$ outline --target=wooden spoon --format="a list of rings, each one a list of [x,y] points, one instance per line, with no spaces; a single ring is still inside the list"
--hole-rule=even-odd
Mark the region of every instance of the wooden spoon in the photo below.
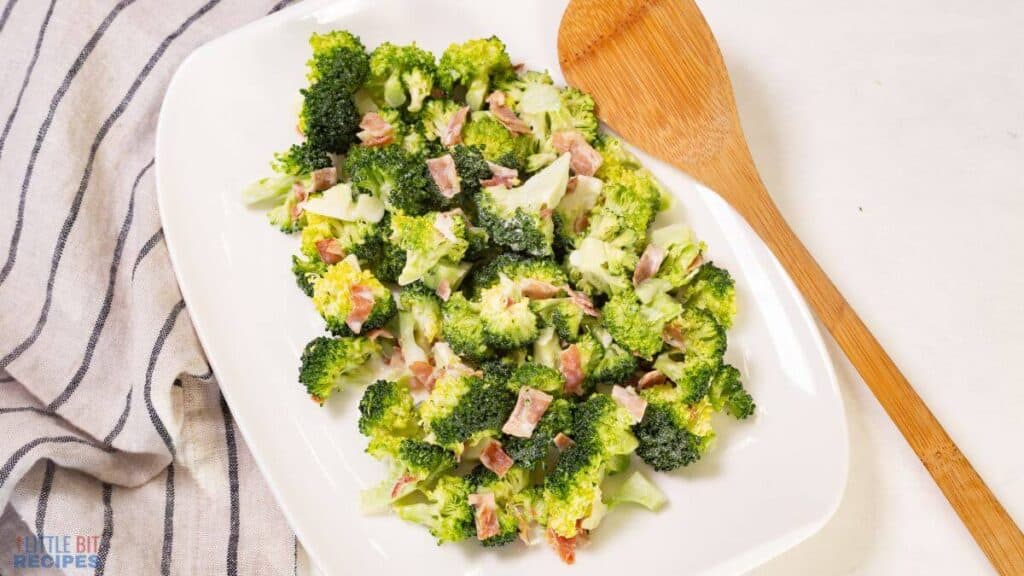
[[[591,93],[596,100],[600,118],[635,145],[690,174],[723,197],[742,215],[772,250],[918,456],[988,558],[1002,574],[1024,574],[1024,535],[903,375],[784,220],[761,181],[743,135],[727,71],[713,34],[693,0],[572,0],[559,26],[558,49],[561,66],[569,83]]]

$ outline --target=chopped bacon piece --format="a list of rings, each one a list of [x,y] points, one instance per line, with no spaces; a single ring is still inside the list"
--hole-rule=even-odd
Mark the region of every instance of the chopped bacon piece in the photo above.
[[[633,286],[638,286],[646,280],[655,276],[659,270],[667,252],[664,248],[653,244],[648,244],[641,256],[633,274]]]
[[[414,476],[408,475],[404,475],[397,480],[392,489],[390,494],[392,499],[397,499],[405,495],[410,491],[407,489],[418,481]]]
[[[359,126],[362,130],[356,135],[364,145],[369,147],[382,146],[391,143],[394,138],[394,128],[380,116],[375,112],[369,112],[363,116]]]
[[[611,397],[629,412],[633,418],[635,422],[640,422],[643,418],[647,405],[647,401],[638,395],[633,387],[625,387],[614,385],[612,391]]]
[[[446,148],[462,142],[462,130],[470,109],[467,105],[457,111],[452,117],[440,137],[441,142]]]
[[[468,496],[469,504],[475,508],[475,521],[478,540],[485,540],[499,534],[500,530],[497,515],[497,507],[494,494],[490,492],[485,493],[475,493]]]
[[[559,535],[552,529],[548,528],[546,534],[549,543],[564,563],[570,565],[574,563],[575,557],[575,551],[577,543],[577,537],[570,538],[566,538]]]
[[[304,210],[304,203],[308,196],[308,189],[300,182],[295,182],[292,187],[292,194],[296,201],[291,207],[290,212],[291,219],[296,219],[300,217]]]
[[[583,391],[582,386],[583,380],[583,376],[581,368],[581,358],[579,349],[576,344],[572,344],[560,353],[559,364],[559,370],[565,378],[565,383],[564,390],[566,394],[575,395],[582,395]]]
[[[386,329],[382,328],[378,328],[371,331],[365,336],[372,341],[379,338],[394,339],[395,337],[391,332]]]
[[[548,299],[554,297],[562,291],[562,288],[554,285],[547,282],[530,278],[526,278],[518,282],[518,286],[523,295],[531,299]]]
[[[550,208],[546,206],[542,206],[539,212],[539,214],[542,219],[547,219],[552,215],[554,211]]]
[[[505,167],[487,160],[487,164],[491,170],[492,176],[490,179],[480,181],[481,186],[504,186],[507,188],[517,186],[520,182],[517,169]]]
[[[553,397],[541,391],[527,387],[523,387],[519,391],[517,402],[513,411],[502,428],[503,432],[512,436],[524,438],[529,438],[538,422],[545,412],[552,401]]]
[[[333,186],[337,183],[337,169],[332,167],[315,170],[311,173],[311,178],[312,192],[317,192],[325,190]]]
[[[345,252],[340,243],[336,238],[325,238],[317,241],[315,244],[316,249],[322,261],[330,266],[340,261],[346,256]]]
[[[434,227],[445,238],[453,242],[457,241],[458,239],[454,231],[453,212],[443,212],[437,214],[434,221]]]
[[[442,301],[447,302],[450,297],[452,292],[450,284],[446,278],[440,281],[436,290],[436,293]]]
[[[436,376],[434,368],[429,363],[422,361],[414,361],[408,367],[416,379],[423,388],[432,391]]]
[[[529,125],[521,119],[509,108],[505,106],[506,98],[504,93],[500,91],[494,91],[486,99],[490,111],[499,122],[514,134],[529,134],[531,131]]]
[[[581,214],[573,223],[573,232],[578,234],[585,231],[589,225],[589,218],[588,214]]]
[[[685,342],[685,338],[678,326],[670,323],[666,325],[663,331],[662,336],[663,341],[664,341],[671,346],[679,349],[684,350],[686,346]]]
[[[571,446],[575,444],[574,440],[566,434],[559,432],[554,439],[554,443],[559,450],[563,451],[567,449]]]
[[[564,287],[574,303],[586,314],[593,317],[598,317],[599,313],[590,299],[583,293],[572,290],[568,285]]]
[[[642,375],[636,385],[637,389],[641,390],[665,383],[667,379],[666,375],[656,370],[652,370]]]
[[[485,467],[501,477],[503,477],[513,465],[513,459],[504,451],[500,442],[491,440],[484,448],[480,455],[480,461]]]
[[[586,140],[579,132],[572,130],[558,131],[552,135],[552,146],[560,153],[570,153],[571,157],[570,166],[577,175],[593,176],[600,166],[603,160],[601,156]]]
[[[688,272],[693,270],[697,268],[703,264],[704,260],[702,254],[698,254],[690,264],[687,269]]]
[[[437,186],[442,196],[451,199],[461,191],[461,185],[459,177],[457,173],[454,160],[451,154],[447,154],[438,158],[428,159],[426,162],[430,174]]]
[[[363,324],[369,316],[373,308],[375,300],[371,288],[358,284],[354,284],[350,290],[351,294],[352,306],[346,318],[346,324],[355,334],[359,334]]]

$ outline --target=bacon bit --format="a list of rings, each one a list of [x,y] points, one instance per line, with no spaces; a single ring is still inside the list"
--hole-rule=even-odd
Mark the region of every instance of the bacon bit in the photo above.
[[[417,361],[408,365],[409,369],[422,387],[430,391],[432,391],[436,377],[434,367],[428,363],[423,361]]]
[[[665,383],[667,379],[666,375],[656,370],[652,370],[642,375],[636,385],[637,389],[641,390]]]
[[[529,125],[517,116],[512,110],[505,106],[506,100],[505,94],[501,91],[494,91],[486,99],[490,111],[501,124],[514,134],[529,134],[531,131]]]
[[[447,302],[451,295],[452,291],[448,280],[446,279],[440,281],[438,286],[435,292],[442,301]]]
[[[308,189],[300,182],[295,182],[292,187],[292,192],[293,196],[296,201],[292,206],[290,210],[290,215],[292,219],[296,219],[300,217],[304,210],[304,203],[308,196]]]
[[[506,300],[506,308],[509,308],[516,304],[516,300],[513,297],[509,296]]]
[[[443,197],[451,199],[461,191],[461,185],[453,157],[449,153],[438,158],[428,159],[426,162],[430,174]]]
[[[434,228],[445,238],[450,241],[454,242],[458,240],[454,232],[454,224],[452,212],[443,212],[437,214],[434,221]]]
[[[573,223],[573,229],[574,233],[581,233],[585,231],[589,225],[589,218],[588,214],[581,214]]]
[[[514,464],[512,458],[504,451],[500,442],[492,440],[485,447],[480,455],[480,461],[485,467],[502,478]]]
[[[549,208],[543,205],[539,212],[539,214],[542,219],[546,219],[550,217],[553,213],[553,209]]]
[[[444,90],[439,87],[433,87],[430,93],[431,98],[442,98],[445,94]]]
[[[315,170],[311,173],[311,178],[312,192],[317,192],[325,190],[333,186],[337,183],[337,169],[332,167]]]
[[[316,403],[320,405],[323,405],[324,401],[324,399],[315,394],[310,394],[310,398]]]
[[[699,267],[704,263],[704,259],[702,254],[698,254],[690,264],[687,269],[687,273]]]
[[[522,72],[525,68],[525,63],[517,63],[513,65],[513,69],[517,74]]]
[[[564,563],[570,565],[574,563],[575,557],[575,551],[577,543],[577,537],[569,538],[565,538],[558,535],[553,529],[548,528],[546,532],[547,540],[557,554]]]
[[[470,108],[468,106],[464,106],[457,111],[452,117],[440,137],[441,142],[446,148],[462,142],[462,137],[461,133]]]
[[[398,479],[391,490],[391,499],[394,500],[404,496],[407,492],[406,487],[417,482],[417,480],[414,476],[408,475],[404,475]]]
[[[564,388],[565,394],[576,395],[582,395],[583,391],[582,387],[583,377],[581,366],[581,358],[579,349],[574,343],[560,353],[559,364],[559,369],[566,381]]]
[[[643,418],[647,405],[647,401],[638,395],[633,387],[625,387],[614,385],[611,394],[613,400],[620,404],[624,408],[633,416],[634,422],[640,422]]]
[[[369,147],[382,146],[391,143],[394,138],[394,128],[380,116],[375,112],[369,112],[362,117],[359,127],[363,130],[356,134],[359,139],[364,145]]]
[[[593,176],[603,162],[601,155],[593,148],[579,132],[572,130],[555,132],[552,136],[552,146],[560,153],[571,153],[571,168],[578,175]]]
[[[478,540],[485,540],[499,534],[500,529],[496,512],[497,508],[493,492],[469,494],[468,498],[469,504],[475,508],[475,521]]]
[[[325,238],[317,241],[315,244],[316,249],[322,261],[329,265],[335,264],[343,259],[346,255],[339,241],[334,238]]]
[[[391,332],[386,329],[382,328],[378,328],[371,331],[367,334],[367,338],[373,341],[379,338],[394,339],[395,337]]]
[[[682,350],[686,348],[685,338],[678,326],[671,324],[666,325],[663,331],[662,338],[665,342],[671,346]]]
[[[502,428],[503,432],[512,436],[524,438],[529,438],[538,422],[545,412],[552,401],[553,397],[541,391],[527,387],[523,387],[519,391],[517,402],[513,411]]]
[[[346,319],[346,324],[355,334],[359,334],[363,324],[369,316],[374,305],[375,299],[373,294],[371,288],[358,284],[354,284],[350,289],[352,303],[352,307]]]
[[[664,248],[653,244],[648,244],[641,256],[633,275],[633,283],[634,287],[638,286],[646,280],[655,276],[659,270],[667,252]]]
[[[528,298],[538,300],[547,299],[552,298],[561,292],[562,288],[546,282],[530,278],[527,278],[519,281],[518,286],[522,294]]]
[[[518,170],[487,161],[492,174],[492,178],[480,181],[481,186],[504,186],[507,188],[514,187],[520,183],[518,176]]]
[[[404,366],[405,363],[401,348],[396,345],[391,347],[391,353],[389,358],[387,358],[389,368],[396,370]]]
[[[574,303],[586,314],[593,317],[598,317],[599,313],[589,298],[583,293],[572,290],[567,284],[564,288],[567,292]]]
[[[575,444],[574,440],[570,437],[563,433],[559,432],[554,439],[554,443],[559,450],[563,451]]]

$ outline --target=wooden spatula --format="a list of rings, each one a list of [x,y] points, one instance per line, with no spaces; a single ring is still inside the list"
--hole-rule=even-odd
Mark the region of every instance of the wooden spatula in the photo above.
[[[728,74],[715,39],[693,0],[572,0],[559,27],[558,50],[562,69],[569,83],[591,93],[597,102],[600,118],[636,146],[690,174],[723,197],[743,216],[771,249],[891,417],[994,566],[1003,574],[1024,574],[1024,536],[903,375],[783,219],[761,181],[743,136]]]

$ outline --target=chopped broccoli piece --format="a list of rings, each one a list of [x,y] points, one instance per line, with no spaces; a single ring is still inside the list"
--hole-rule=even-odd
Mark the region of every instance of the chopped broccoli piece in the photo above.
[[[520,254],[512,253],[502,253],[491,261],[475,270],[473,278],[473,292],[478,295],[482,290],[498,284],[501,274],[516,282],[527,279],[531,279],[549,283],[556,286],[566,285],[568,279],[557,263],[550,259],[542,258],[535,258]]]
[[[327,272],[327,265],[318,259],[309,259],[294,255],[292,257],[292,271],[296,279],[296,284],[307,296],[312,297],[314,289],[313,287],[316,281]]]
[[[517,393],[522,387],[529,387],[557,397],[562,395],[565,383],[565,379],[559,371],[547,366],[528,362],[520,365],[513,371],[506,384],[509,389]]]
[[[462,450],[465,442],[472,442],[487,437],[498,437],[500,429],[510,414],[516,402],[516,395],[503,386],[496,386],[481,377],[448,371],[435,382],[433,391],[420,407],[420,415],[424,425],[437,444],[458,452]]]
[[[324,275],[315,280],[313,287],[313,301],[318,311],[327,323],[328,330],[337,335],[348,336],[354,333],[365,333],[383,326],[394,317],[397,308],[390,291],[374,277],[370,270],[361,270],[357,259],[354,255],[350,255],[342,261],[329,267]],[[356,305],[355,299],[362,296],[364,291],[369,291],[373,301],[371,310],[357,331],[352,328],[348,320]],[[357,285],[363,289],[357,297],[354,289]]]
[[[680,317],[671,322],[668,327],[668,332],[677,332],[685,344],[685,351],[671,351],[661,354],[654,363],[654,368],[660,371],[676,384],[679,389],[684,391],[688,402],[696,402],[708,393],[711,380],[720,368],[727,343],[725,332],[710,313],[701,309],[687,308]]]
[[[443,314],[442,331],[443,337],[457,354],[471,361],[481,361],[493,356],[493,351],[486,343],[483,336],[483,321],[480,315],[480,308],[479,304],[468,301],[462,293],[454,293],[443,306]]]
[[[407,364],[418,361],[429,362],[426,351],[430,350],[441,334],[441,312],[440,301],[433,290],[421,283],[415,283],[401,291],[398,298],[399,333],[398,341]]]
[[[701,266],[690,283],[683,287],[682,296],[686,305],[704,309],[711,313],[717,322],[725,328],[731,327],[736,313],[735,291],[733,279],[727,270],[717,267],[709,261]]]
[[[335,85],[327,82],[318,82],[300,91],[303,97],[303,105],[299,120],[299,129],[306,137],[306,149],[300,158],[307,162],[313,157],[312,165],[323,166],[322,156],[328,153],[344,154],[355,141],[361,118],[349,94],[338,90]],[[287,157],[292,158],[291,149]]]
[[[490,346],[498,349],[507,350],[521,347],[531,343],[538,337],[539,331],[537,316],[530,310],[530,301],[523,296],[516,283],[502,275],[497,284],[482,291],[480,299],[480,314],[482,318],[484,341]]]
[[[579,339],[584,319],[584,311],[570,297],[531,301],[531,308],[539,317],[543,326],[549,326],[554,328],[559,338],[568,342],[575,342]]]
[[[559,246],[564,250],[570,250],[577,245],[589,227],[589,212],[594,208],[601,196],[603,184],[599,179],[583,176],[577,176],[572,191],[567,193],[560,202],[555,213],[557,220],[556,231],[556,239]]]
[[[285,175],[300,176],[318,169],[330,167],[332,163],[331,158],[325,150],[316,148],[308,140],[301,143],[292,145],[287,151],[275,154],[272,166],[275,172]]]
[[[450,213],[428,213],[422,216],[392,215],[392,241],[406,252],[406,262],[397,282],[403,286],[422,278],[443,261],[453,264],[460,262],[468,248],[465,219],[461,215]]]
[[[345,386],[357,386],[369,384],[373,379],[378,368],[379,348],[377,344],[365,338],[338,338],[318,337],[307,344],[302,354],[299,380],[313,399],[321,404],[328,399],[337,388]]]
[[[314,54],[307,64],[308,70],[307,78],[310,83],[322,83],[330,85],[341,93],[351,94],[357,90],[365,81],[369,72],[369,58],[361,41],[358,37],[346,31],[334,31],[324,34],[313,34],[309,41]]]
[[[457,144],[451,150],[457,173],[460,179],[461,189],[461,195],[468,198],[479,192],[481,188],[480,181],[490,178],[492,173],[479,147]]]
[[[422,111],[421,118],[424,128],[424,133],[426,138],[431,141],[440,140],[445,133],[450,122],[462,106],[452,100],[442,99],[432,99],[425,104]]]
[[[358,423],[359,432],[371,439],[367,451],[379,458],[384,457],[395,440],[403,438],[419,439],[423,434],[418,424],[417,414],[413,406],[413,398],[406,383],[384,380],[378,380],[366,388],[359,404],[360,417]]]
[[[709,401],[716,411],[724,411],[735,418],[742,420],[752,415],[756,407],[752,397],[743,387],[738,370],[730,365],[723,365],[712,380],[708,396]]]
[[[482,106],[485,97],[496,81],[503,80],[513,75],[514,70],[504,44],[499,38],[493,36],[489,38],[470,40],[462,44],[453,44],[443,53],[438,66],[437,75],[440,86],[450,94],[456,86],[464,86],[466,102],[474,110],[479,110]]]
[[[370,74],[368,84],[371,93],[378,102],[393,108],[399,108],[408,102],[407,111],[412,112],[420,112],[424,100],[430,93],[433,87],[436,68],[433,54],[415,45],[399,46],[386,42],[376,48],[370,56],[369,65]]]
[[[651,359],[664,347],[662,334],[666,323],[682,313],[682,306],[665,293],[658,293],[648,302],[643,302],[636,292],[628,289],[612,296],[603,309],[603,320],[613,338],[631,352],[645,359]]]
[[[501,441],[505,452],[512,458],[516,465],[527,469],[531,469],[546,459],[553,444],[553,440],[559,433],[571,434],[572,420],[571,404],[565,399],[556,399],[551,403],[538,423],[531,437],[527,438],[504,436]]]
[[[465,145],[480,148],[485,159],[500,165],[522,171],[526,168],[527,159],[534,151],[535,141],[528,135],[518,135],[511,132],[489,112],[474,112],[463,128],[462,139]]]
[[[577,248],[567,256],[566,263],[570,278],[578,289],[589,295],[602,294],[613,294],[628,289],[631,285],[631,276],[639,258],[631,249],[625,249],[593,237],[588,236],[582,240]]]
[[[468,497],[472,490],[468,482],[463,478],[455,476],[442,476],[432,489],[423,491],[426,501],[409,504],[399,504],[394,507],[398,516],[405,520],[426,526],[439,543],[450,542],[458,542],[475,536],[476,532],[473,510],[468,501]]]
[[[639,442],[636,452],[644,461],[659,471],[668,471],[693,463],[705,453],[714,435],[710,424],[711,406],[706,400],[690,405],[685,391],[677,387],[661,385],[641,391],[641,395],[648,403],[643,419],[633,427]]]
[[[683,224],[674,224],[651,231],[650,243],[663,249],[666,254],[655,278],[669,283],[673,288],[677,288],[689,282],[697,272],[704,244],[695,240],[691,229]]]
[[[396,215],[399,213],[416,216],[424,214],[436,208],[438,200],[425,164],[419,156],[410,153],[397,144],[381,147],[354,147],[346,160],[346,171],[351,177],[353,186],[359,191],[374,195],[384,200],[386,207]]]

